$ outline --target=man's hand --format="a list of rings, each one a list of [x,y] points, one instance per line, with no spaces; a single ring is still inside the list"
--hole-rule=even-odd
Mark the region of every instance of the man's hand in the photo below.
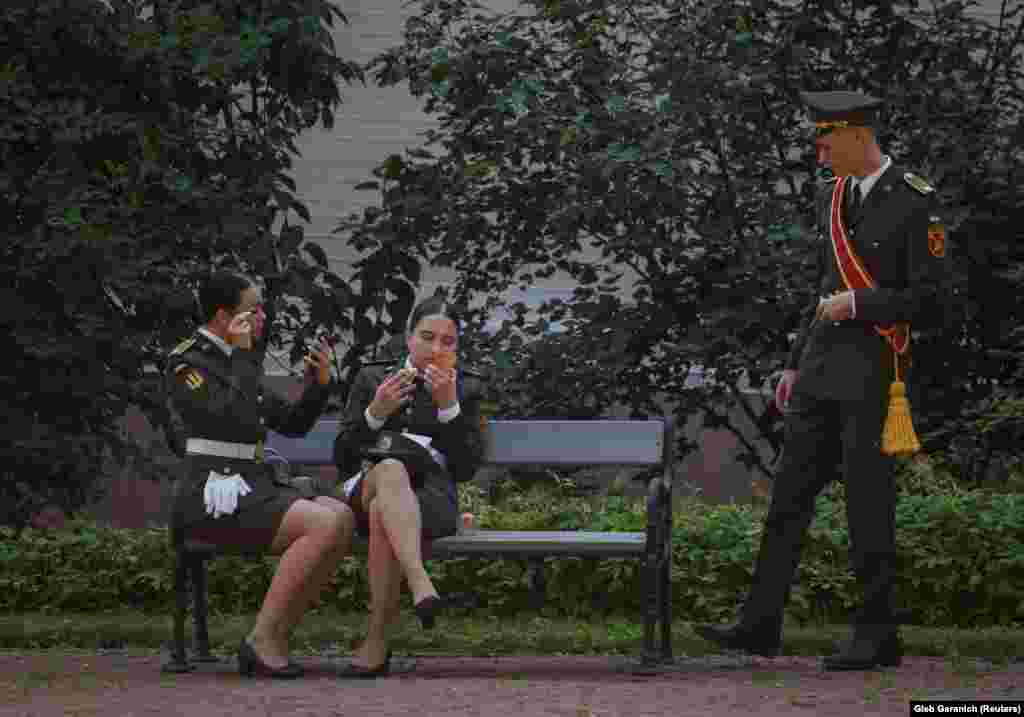
[[[388,377],[378,386],[374,398],[369,407],[370,414],[378,420],[386,419],[411,399],[415,390],[415,383],[412,375],[406,375],[401,371]]]
[[[780,413],[784,413],[785,408],[788,404],[793,388],[798,376],[798,371],[789,369],[783,371],[782,376],[776,388],[775,397],[775,404]]]
[[[320,385],[325,386],[329,384],[331,377],[331,362],[330,357],[331,353],[330,348],[326,343],[322,341],[318,349],[310,352],[304,359],[307,365],[309,371],[315,373],[317,381]]]
[[[835,322],[846,320],[853,318],[853,294],[849,291],[845,291],[822,300],[819,304],[817,314],[819,319]]]
[[[252,349],[252,331],[253,327],[251,317],[252,312],[243,312],[233,317],[230,322],[228,328],[228,344],[238,348],[247,349]]]

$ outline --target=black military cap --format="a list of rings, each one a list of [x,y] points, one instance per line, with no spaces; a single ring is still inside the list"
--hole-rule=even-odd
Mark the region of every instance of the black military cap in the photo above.
[[[864,126],[870,123],[883,103],[880,99],[859,92],[837,91],[826,92],[800,92],[801,98],[808,108],[820,136],[840,127]]]

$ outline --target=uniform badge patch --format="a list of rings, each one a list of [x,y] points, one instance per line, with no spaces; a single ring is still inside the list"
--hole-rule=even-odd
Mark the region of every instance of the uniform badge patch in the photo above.
[[[203,386],[204,380],[200,372],[194,369],[192,369],[184,373],[183,379],[186,385],[193,391],[197,390]]]
[[[908,172],[904,174],[904,179],[907,183],[909,185],[921,194],[926,195],[932,193],[934,189],[925,179],[913,173]]]
[[[934,256],[938,258],[944,257],[946,253],[946,230],[939,217],[934,216],[930,217],[928,231],[928,244],[929,252]]]

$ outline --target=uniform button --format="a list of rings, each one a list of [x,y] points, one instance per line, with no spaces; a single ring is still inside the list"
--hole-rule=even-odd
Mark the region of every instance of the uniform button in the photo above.
[[[230,474],[230,470],[229,467],[226,467],[221,471],[223,475],[228,475]]]
[[[262,416],[259,420],[260,425],[264,425],[265,424],[265,420]]]
[[[260,394],[257,398],[257,402],[260,403],[264,402],[263,401],[263,396],[261,395]]]

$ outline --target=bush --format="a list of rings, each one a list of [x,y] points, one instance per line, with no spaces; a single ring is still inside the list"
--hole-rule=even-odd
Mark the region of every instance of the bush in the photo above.
[[[920,615],[926,625],[968,627],[1024,623],[1024,495],[975,491],[948,495],[902,495],[897,506],[898,540],[901,557],[899,603]],[[75,520],[65,532],[0,529],[0,610],[7,612],[105,612],[130,608],[149,613],[168,613],[172,608],[171,562],[165,529],[117,530]],[[695,621],[715,621],[729,618],[748,590],[765,509],[740,505],[716,506],[680,500],[675,511],[672,577],[674,616]],[[463,507],[475,514],[480,527],[487,529],[560,529],[643,530],[645,519],[643,501],[615,496],[598,499],[579,497],[563,487],[542,486],[511,494],[500,507],[487,504],[479,487],[462,485]],[[831,490],[819,498],[818,511],[806,541],[801,569],[791,594],[789,616],[798,621],[842,621],[857,601],[857,587],[848,565],[848,533],[841,491]],[[546,613],[583,618],[611,614],[637,615],[641,609],[639,565],[630,561],[570,559],[546,560],[548,583]],[[443,593],[471,592],[477,594],[494,614],[505,615],[525,610],[530,604],[528,572],[521,561],[456,560],[431,562],[429,568]],[[215,613],[242,614],[257,611],[277,560],[225,557],[210,563],[210,610]],[[364,559],[346,559],[322,599],[327,608],[362,612],[367,603]]]

